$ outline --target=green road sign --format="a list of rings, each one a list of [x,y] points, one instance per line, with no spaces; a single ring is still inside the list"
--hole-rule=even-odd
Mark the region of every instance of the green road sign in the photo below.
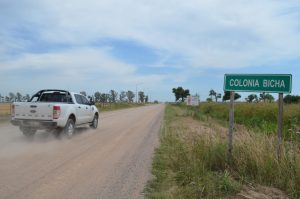
[[[258,92],[281,93],[291,93],[292,85],[292,75],[288,74],[282,74],[278,75],[272,74],[225,74],[224,79],[224,91],[229,91],[252,92]]]

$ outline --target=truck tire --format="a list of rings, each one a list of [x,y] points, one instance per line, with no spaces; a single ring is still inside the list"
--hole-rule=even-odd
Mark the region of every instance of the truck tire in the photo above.
[[[96,129],[97,129],[98,125],[98,115],[95,114],[92,122],[90,126],[91,128]]]
[[[64,132],[67,137],[70,138],[74,135],[75,131],[75,123],[73,119],[69,118],[67,122],[65,127],[64,128]]]
[[[35,134],[37,130],[29,127],[20,127],[20,129],[22,132],[24,136],[29,137],[33,137]]]

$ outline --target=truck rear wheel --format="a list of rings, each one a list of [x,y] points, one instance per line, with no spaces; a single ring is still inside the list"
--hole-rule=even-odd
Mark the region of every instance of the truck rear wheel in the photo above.
[[[66,134],[68,138],[70,138],[74,135],[75,131],[75,123],[73,119],[69,118],[64,129],[64,133]]]
[[[37,130],[29,127],[20,127],[20,129],[22,132],[24,136],[29,137],[33,137],[35,134]]]

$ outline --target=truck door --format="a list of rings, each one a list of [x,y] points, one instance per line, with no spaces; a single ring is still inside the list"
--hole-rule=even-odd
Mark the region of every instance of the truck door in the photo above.
[[[77,120],[76,122],[77,124],[81,124],[85,123],[85,106],[82,101],[81,95],[77,94],[75,94],[76,106],[76,116]]]
[[[93,112],[92,107],[91,107],[89,102],[85,96],[81,96],[83,104],[84,104],[84,122],[87,123],[91,122],[93,118]]]

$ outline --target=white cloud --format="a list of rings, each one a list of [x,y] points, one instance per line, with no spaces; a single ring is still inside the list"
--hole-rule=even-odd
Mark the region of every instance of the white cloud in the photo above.
[[[241,67],[264,64],[271,64],[279,60],[299,57],[300,48],[299,19],[294,13],[288,11],[296,5],[295,1],[288,1],[268,0],[264,1],[256,0],[252,1],[236,0],[225,1],[219,0],[205,0],[199,1],[193,0],[181,1],[177,0],[171,1],[156,0],[152,1],[130,0],[104,0],[100,1],[94,0],[81,1],[71,0],[63,1],[55,0],[35,1],[27,0],[24,8],[13,3],[7,3],[14,12],[6,14],[15,16],[12,20],[35,25],[40,37],[47,42],[69,43],[75,45],[85,45],[103,38],[130,39],[169,53],[182,56],[187,66],[196,67]]]
[[[99,49],[87,48],[82,48],[78,49],[73,49],[61,52],[43,53],[36,54],[32,53],[28,53],[24,54],[16,59],[0,62],[0,70],[7,70],[23,68],[38,69],[48,68],[59,69],[66,71],[75,70],[81,73],[82,71],[91,72],[95,72],[100,71],[104,73],[109,73],[119,75],[124,75],[134,73],[136,69],[133,65],[125,64],[116,60],[108,55],[108,53],[103,50]]]

